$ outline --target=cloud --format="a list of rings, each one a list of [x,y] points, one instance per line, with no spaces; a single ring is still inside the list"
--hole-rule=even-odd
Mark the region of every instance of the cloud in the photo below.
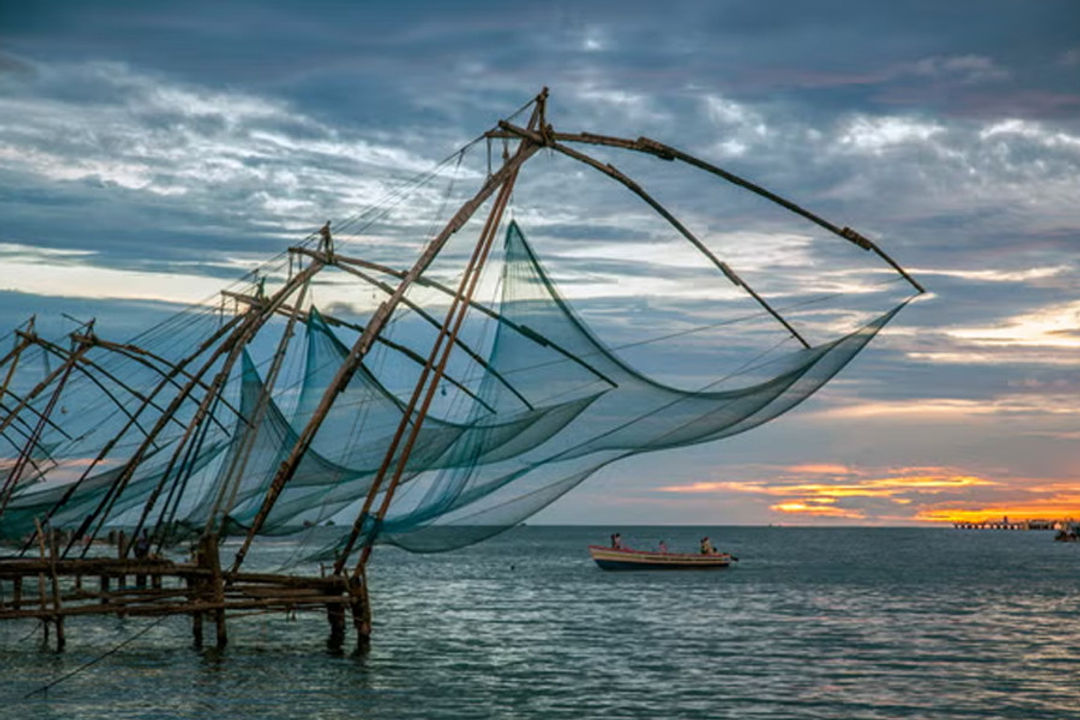
[[[912,74],[929,77],[954,79],[963,83],[972,83],[1002,80],[1008,78],[1010,73],[989,57],[977,55],[964,55],[960,56],[931,57],[922,59],[902,68]]]
[[[950,329],[945,333],[951,337],[960,339],[977,346],[1007,347],[1012,346],[1069,349],[1078,349],[1080,345],[1080,300],[1043,307],[1037,311],[1007,318],[995,326]]]
[[[925,143],[935,135],[943,132],[945,128],[938,124],[921,121],[912,118],[896,117],[883,117],[871,118],[863,116],[857,116],[848,121],[847,126],[841,129],[837,142],[842,146],[849,147],[856,151],[879,154],[892,147],[908,143]]]
[[[1080,411],[1072,394],[1047,394],[1038,395],[1024,394],[1005,394],[977,400],[961,398],[917,398],[887,401],[857,402],[814,412],[815,417],[833,419],[854,419],[889,418],[919,420],[933,420],[971,418],[1004,415],[1026,415],[1030,416],[1077,415]]]
[[[871,523],[898,523],[950,522],[1008,515],[1017,519],[1059,517],[1080,507],[1080,485],[1074,480],[1063,478],[1013,476],[1007,472],[977,473],[950,466],[902,467],[885,468],[837,463],[806,463],[786,466],[757,465],[743,466],[740,473],[764,476],[758,479],[711,481],[699,481],[661,487],[658,491],[672,497],[686,496],[718,499],[742,496],[759,497],[767,501],[766,509],[773,513],[812,520],[850,520]]]
[[[830,518],[836,518],[862,520],[866,518],[866,514],[860,511],[835,507],[817,502],[795,501],[779,503],[770,506],[769,509],[781,513],[804,516]]]

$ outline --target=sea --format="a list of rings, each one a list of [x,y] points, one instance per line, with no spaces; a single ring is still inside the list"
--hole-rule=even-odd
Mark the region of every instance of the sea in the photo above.
[[[447,553],[420,555],[378,546],[369,567],[375,631],[367,653],[351,652],[336,653],[327,650],[325,613],[254,615],[229,621],[230,643],[224,651],[194,649],[187,618],[85,618],[68,620],[65,652],[41,645],[41,632],[29,621],[0,623],[0,718],[99,718],[103,720],[166,718],[260,719],[571,718],[1080,718],[1080,543],[1054,543],[1050,532],[901,528],[520,526],[475,546]],[[595,567],[586,546],[606,543],[614,531],[631,547],[653,549],[661,539],[673,550],[694,551],[703,535],[740,559],[731,568],[718,570],[607,572]],[[295,556],[296,548],[284,542],[270,550],[268,562]]]

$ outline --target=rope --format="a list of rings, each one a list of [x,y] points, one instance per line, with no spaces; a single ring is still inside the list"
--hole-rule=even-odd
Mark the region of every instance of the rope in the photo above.
[[[118,651],[143,635],[171,616],[164,615],[157,620],[111,649],[49,683],[27,693],[22,697],[25,699],[37,694],[44,694],[53,687],[86,669]]]

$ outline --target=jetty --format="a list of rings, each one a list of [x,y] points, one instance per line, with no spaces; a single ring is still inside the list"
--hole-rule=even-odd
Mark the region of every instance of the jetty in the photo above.
[[[957,529],[974,530],[1055,530],[1063,523],[1068,521],[1060,520],[1030,519],[1010,521],[1007,516],[1000,519],[990,519],[975,521],[954,522],[953,527]]]
[[[204,625],[213,625],[215,647],[225,649],[228,641],[226,617],[270,613],[294,614],[299,611],[325,611],[329,626],[328,649],[341,650],[346,637],[347,618],[350,614],[360,639],[370,634],[370,619],[360,581],[341,575],[314,577],[268,573],[240,572],[226,576],[221,569],[217,537],[203,537],[189,562],[179,562],[158,557],[137,559],[124,557],[122,546],[117,557],[97,556],[67,559],[59,554],[55,534],[43,533],[40,557],[0,558],[0,587],[7,590],[0,598],[0,620],[32,619],[43,623],[45,641],[49,643],[50,627],[54,629],[56,649],[64,650],[66,618],[89,615],[144,616],[189,615],[194,647],[204,646]]]

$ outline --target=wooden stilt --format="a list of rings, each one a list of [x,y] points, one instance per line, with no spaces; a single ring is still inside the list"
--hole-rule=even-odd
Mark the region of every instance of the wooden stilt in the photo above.
[[[345,609],[343,605],[339,604],[329,604],[326,606],[327,612],[327,618],[330,625],[330,634],[327,641],[327,645],[328,649],[334,652],[340,651],[344,643],[345,635]]]
[[[372,631],[372,625],[371,608],[368,595],[366,576],[366,572],[363,568],[359,575],[350,575],[347,586],[350,600],[350,608],[357,635],[357,650],[363,652],[369,649]]]
[[[215,623],[216,641],[216,647],[220,650],[225,648],[228,643],[224,604],[225,598],[224,578],[221,569],[218,549],[217,536],[213,534],[203,535],[202,543],[203,547],[203,556],[211,572],[211,576],[209,580],[211,584],[212,602],[216,606],[212,611]]]
[[[53,608],[56,612],[53,619],[56,629],[56,643],[57,651],[63,651],[66,643],[64,631],[64,622],[62,614],[60,584],[56,568],[57,552],[57,538],[55,530],[50,528],[49,532],[50,570],[52,589]]]

